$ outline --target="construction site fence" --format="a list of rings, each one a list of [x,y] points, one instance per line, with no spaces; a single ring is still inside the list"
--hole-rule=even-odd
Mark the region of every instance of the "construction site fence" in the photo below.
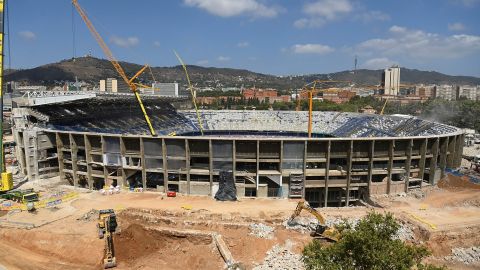
[[[50,208],[68,201],[70,201],[77,198],[80,195],[76,192],[68,192],[70,193],[60,194],[56,196],[52,196],[47,199],[43,199],[36,202],[34,202],[34,206],[36,209],[45,208]],[[0,210],[7,211],[17,210],[26,211],[27,207],[26,203],[19,203],[21,204],[10,202],[12,201],[6,201],[8,202],[3,202],[1,206],[0,205]]]

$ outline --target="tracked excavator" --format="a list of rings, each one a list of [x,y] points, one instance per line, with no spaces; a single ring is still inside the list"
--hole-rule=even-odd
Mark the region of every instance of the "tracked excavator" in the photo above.
[[[294,212],[288,221],[289,224],[294,224],[294,219],[299,216],[303,209],[311,214],[317,219],[318,223],[314,231],[311,232],[311,236],[315,238],[323,238],[332,241],[337,242],[340,238],[340,234],[335,228],[326,226],[325,222],[325,218],[316,210],[310,206],[308,202],[302,200],[298,202],[297,206]]]
[[[113,239],[113,235],[117,227],[116,216],[112,208],[105,210],[100,210],[99,213],[98,222],[97,226],[99,231],[99,238],[104,238],[105,242],[104,253],[104,258],[103,260],[105,269],[110,268],[116,267],[116,261],[114,249]]]

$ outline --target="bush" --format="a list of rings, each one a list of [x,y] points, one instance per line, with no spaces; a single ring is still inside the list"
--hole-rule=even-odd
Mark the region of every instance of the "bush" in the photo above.
[[[422,259],[431,254],[427,248],[404,243],[400,240],[393,238],[400,226],[391,213],[384,215],[371,212],[356,225],[352,226],[346,222],[337,227],[341,234],[341,239],[337,242],[330,245],[325,245],[318,241],[314,240],[303,249],[303,259],[307,270],[318,270],[322,269],[331,270],[368,270],[421,269],[435,270],[447,268],[421,264]]]

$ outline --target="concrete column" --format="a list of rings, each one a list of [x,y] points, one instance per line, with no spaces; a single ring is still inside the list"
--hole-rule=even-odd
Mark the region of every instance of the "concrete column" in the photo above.
[[[235,185],[236,183],[236,140],[234,139],[232,143],[233,143],[232,148],[232,173]]]
[[[449,168],[453,168],[455,167],[454,164],[456,148],[457,140],[457,136],[452,136],[449,141],[448,148],[447,162],[446,166]]]
[[[389,141],[389,158],[387,170],[387,194],[390,194],[391,190],[392,174],[393,163],[394,149],[395,139],[394,141],[393,139]]]
[[[428,143],[428,139],[426,138],[424,139],[423,140],[422,144],[420,147],[420,153],[421,157],[419,163],[419,176],[422,180],[420,183],[420,187],[422,187],[426,163],[426,152]]]
[[[213,186],[213,166],[212,149],[212,142],[210,138],[209,141],[209,170],[210,188],[210,196],[213,196],[212,192]]]
[[[145,153],[144,148],[143,137],[140,137],[140,147],[141,165],[142,179],[142,183],[143,189],[145,189],[147,188],[146,183],[146,168]]]
[[[259,158],[260,152],[260,142],[261,141],[257,140],[257,148],[256,165],[256,188],[258,193],[258,191],[259,181],[259,160],[260,156]],[[257,196],[258,194],[257,192]]]
[[[123,159],[125,159],[126,151],[126,147],[124,142],[124,138],[122,137],[120,137],[120,152],[122,159],[122,163],[123,163]],[[125,169],[123,168],[123,164],[122,165],[121,174],[122,180],[121,187],[126,187],[127,185]]]
[[[303,167],[303,186],[302,197],[304,200],[305,196],[306,192],[305,193],[306,183],[306,164],[307,146],[307,141],[305,141],[304,144],[304,150]]]
[[[368,192],[368,196],[370,196],[370,189],[372,181],[372,175],[374,154],[374,150],[375,140],[371,139],[373,140],[370,140],[369,154],[368,169],[368,177],[367,175],[368,181],[368,186],[367,184]]]
[[[441,143],[440,150],[440,161],[441,175],[441,179],[445,177],[445,172],[447,160],[447,154],[449,141],[449,137],[446,137],[441,139],[443,142]]]
[[[185,151],[186,163],[187,181],[187,194],[190,194],[191,190],[190,189],[190,155],[189,144],[187,139],[185,139]]]
[[[413,146],[413,139],[410,139],[407,146],[407,158],[405,164],[406,171],[405,188],[405,192],[408,192],[409,183],[411,167],[412,148]]]
[[[430,163],[429,184],[433,184],[435,175],[435,171],[437,166],[437,162],[439,150],[439,139],[438,137],[434,139],[434,144],[432,148],[432,157]]]
[[[91,167],[91,163],[92,161],[91,150],[91,144],[88,136],[86,134],[84,135],[85,141],[85,150],[86,154],[87,170],[87,178],[89,189],[92,190],[93,188],[92,165]]]
[[[325,154],[326,159],[325,176],[325,181],[324,196],[324,207],[327,207],[328,201],[328,186],[329,178],[330,160],[331,141],[332,140],[328,140],[327,145],[327,150]]]
[[[74,187],[78,187],[78,173],[77,175],[78,167],[77,163],[78,157],[77,159],[78,148],[77,144],[74,139],[73,135],[70,132],[69,134],[70,146],[71,150],[72,164],[72,172]]]
[[[63,147],[63,145],[59,135],[57,131],[56,135],[57,153],[59,168],[59,173],[60,179],[63,183],[65,180],[65,174],[63,170],[64,170],[64,165],[63,160],[64,158],[62,149]],[[19,147],[18,145],[17,147]],[[23,166],[25,166],[24,164]],[[25,159],[26,161],[26,158]]]
[[[166,144],[164,139],[161,139],[162,145],[162,159],[164,183],[164,187],[165,193],[169,191],[168,187],[169,179],[168,174],[168,170]]]
[[[346,201],[346,205],[344,206],[348,207],[349,203],[350,188],[351,180],[352,162],[353,143],[353,140],[350,140],[347,154],[347,178]]]
[[[458,135],[456,141],[457,141],[456,146],[455,152],[454,167],[461,167],[461,163],[463,151],[464,139],[464,134],[460,134],[462,135]]]

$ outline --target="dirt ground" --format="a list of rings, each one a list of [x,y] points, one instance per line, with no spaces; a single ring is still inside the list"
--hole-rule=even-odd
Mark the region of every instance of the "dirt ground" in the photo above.
[[[93,209],[113,208],[117,212],[119,229],[114,239],[118,269],[223,269],[225,264],[212,238],[213,233],[221,235],[235,260],[242,263],[249,269],[262,262],[268,252],[275,244],[284,244],[287,240],[293,244],[293,253],[301,253],[302,247],[312,239],[308,234],[286,229],[282,224],[292,213],[298,201],[283,199],[242,199],[236,202],[218,202],[207,196],[180,196],[169,198],[162,194],[150,192],[107,195],[78,189],[78,198],[49,209],[40,209],[34,214],[26,212],[2,213],[0,221],[0,268],[13,269],[101,269],[104,241],[98,238],[96,228],[96,214],[87,215]],[[366,215],[369,211],[390,212],[411,227],[415,235],[414,243],[427,245],[434,254],[427,260],[438,265],[444,264],[453,269],[479,269],[479,264],[468,265],[444,260],[454,247],[465,247],[480,246],[480,189],[471,186],[461,179],[449,177],[445,179],[436,187],[429,187],[421,192],[422,196],[407,195],[378,197],[374,200],[383,207],[357,207],[320,209],[327,219],[338,218],[357,218]],[[250,235],[250,223],[262,223],[275,229],[271,239]],[[35,228],[25,229],[25,223]]]

